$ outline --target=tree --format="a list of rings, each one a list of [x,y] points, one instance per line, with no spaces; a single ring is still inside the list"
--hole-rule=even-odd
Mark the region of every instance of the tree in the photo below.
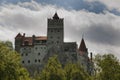
[[[62,70],[62,65],[60,63],[57,58],[57,55],[53,55],[55,56],[49,58],[48,62],[44,69],[43,69],[41,74],[40,75],[40,80],[65,80],[65,76],[64,73],[65,75],[63,68]]]
[[[9,49],[13,50],[13,46],[12,42],[8,41],[2,41],[3,44],[7,46],[5,47],[11,48]]]
[[[21,66],[20,59],[20,55],[16,52],[10,49],[5,43],[1,42],[0,43],[0,80],[29,80],[29,78],[30,80],[29,75],[26,69]]]
[[[66,80],[89,80],[90,78],[88,74],[87,75],[87,71],[86,73],[83,68],[82,68],[80,64],[74,63],[76,64],[70,63],[69,63],[65,65],[65,68],[64,66]]]
[[[97,79],[100,80],[119,80],[120,78],[120,63],[118,59],[117,61],[117,59],[114,55],[110,54],[107,54],[103,55],[96,55],[95,58],[95,62],[97,66],[98,74]]]

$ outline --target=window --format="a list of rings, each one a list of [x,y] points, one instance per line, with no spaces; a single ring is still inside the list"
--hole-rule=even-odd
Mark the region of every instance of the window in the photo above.
[[[26,55],[27,56],[28,56],[27,52]]]
[[[53,30],[50,31],[53,32]]]
[[[40,55],[40,53],[37,54]]]
[[[60,39],[60,37],[56,37],[59,39]]]
[[[21,62],[24,63],[24,61]]]
[[[46,47],[43,48],[46,49]]]
[[[37,50],[37,46],[35,49]]]
[[[51,43],[53,44],[55,42],[52,41]]]
[[[40,58],[38,61],[40,62]]]
[[[36,62],[37,62],[36,58],[35,61]]]
[[[28,60],[28,63],[30,63],[30,60]]]
[[[57,45],[59,42],[60,41],[57,41]]]
[[[50,38],[52,39],[54,37],[51,36]]]
[[[20,55],[23,56],[23,54]]]
[[[58,29],[57,32],[60,32]]]

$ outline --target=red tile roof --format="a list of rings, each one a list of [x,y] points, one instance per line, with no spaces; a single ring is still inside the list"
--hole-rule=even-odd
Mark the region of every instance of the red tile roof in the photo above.
[[[35,37],[35,40],[47,40],[47,37],[45,36],[38,36],[40,37]]]
[[[28,44],[28,45],[32,45],[33,41],[33,38],[31,37],[24,37],[23,42],[23,44],[24,46],[26,41]]]
[[[21,45],[26,45],[27,42],[27,45],[33,45],[33,37],[24,37],[23,40],[23,44]],[[45,36],[39,36],[34,38],[36,40],[47,40],[47,37]]]

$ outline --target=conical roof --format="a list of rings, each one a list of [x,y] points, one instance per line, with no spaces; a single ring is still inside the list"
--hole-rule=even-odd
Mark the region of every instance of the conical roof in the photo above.
[[[21,38],[22,36],[19,32],[15,38],[16,39],[17,38]]]
[[[58,12],[56,12],[53,17],[53,19],[59,19],[59,17],[57,13]]]
[[[79,49],[79,51],[82,51],[87,52],[87,50],[84,39],[82,38]]]

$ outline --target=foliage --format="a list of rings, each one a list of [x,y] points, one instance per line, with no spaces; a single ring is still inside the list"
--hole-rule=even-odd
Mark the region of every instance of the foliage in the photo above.
[[[7,46],[9,45],[4,44],[6,43],[0,42],[0,80],[29,80],[29,75],[26,69],[23,68],[20,63],[20,55],[16,52],[12,50]]]
[[[48,62],[44,69],[43,69],[41,74],[40,75],[40,80],[64,80],[65,78],[64,73],[65,73],[62,68],[62,66],[58,60],[56,55],[54,55],[54,56],[49,58]]]
[[[78,64],[74,63],[75,64],[71,63],[70,63],[66,64],[66,66],[64,68],[66,75],[65,73],[66,79],[67,80],[89,80],[89,76],[84,70],[81,66],[82,65]]]
[[[119,80],[120,78],[120,64],[118,59],[117,61],[117,59],[114,55],[110,54],[107,54],[103,55],[96,55],[95,60],[95,61],[98,67],[97,68],[97,73],[98,71],[97,75],[97,79],[100,80],[114,80],[112,79],[117,80]]]
[[[47,64],[40,74],[39,75],[37,74],[36,80],[90,80],[90,77],[89,76],[79,64],[67,63],[69,64],[66,64],[63,68],[57,58],[56,54],[55,56],[54,56],[50,58],[49,59]]]

